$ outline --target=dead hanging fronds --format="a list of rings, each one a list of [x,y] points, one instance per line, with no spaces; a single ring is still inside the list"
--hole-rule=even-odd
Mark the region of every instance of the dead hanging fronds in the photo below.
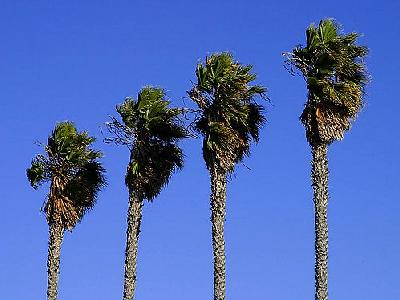
[[[324,143],[328,144],[336,140],[341,140],[344,136],[344,132],[350,129],[350,122],[347,115],[340,111],[340,107],[331,107],[318,105],[314,107],[308,105],[304,110],[301,116],[301,120],[306,128],[306,137],[310,144],[315,144]]]

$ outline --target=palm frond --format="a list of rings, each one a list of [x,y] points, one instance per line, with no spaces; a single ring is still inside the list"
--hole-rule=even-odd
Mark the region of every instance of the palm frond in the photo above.
[[[183,162],[183,154],[181,149],[176,144],[182,139],[188,137],[188,133],[180,117],[184,110],[169,107],[170,101],[166,98],[166,94],[164,89],[156,87],[147,86],[138,93],[137,101],[131,98],[125,100],[125,102],[117,106],[117,112],[121,115],[122,123],[114,118],[112,122],[108,123],[108,127],[113,136],[107,140],[126,145],[131,149],[131,158],[127,170],[126,178],[125,182],[128,187],[134,190],[137,195],[142,199],[153,200],[168,182],[173,172],[178,169],[182,168]]]
[[[208,168],[216,164],[226,172],[231,172],[237,162],[241,161],[245,155],[249,154],[250,142],[253,140],[257,142],[259,138],[259,130],[266,120],[263,114],[263,106],[254,102],[257,96],[265,98],[266,91],[265,87],[258,85],[250,85],[256,78],[251,65],[243,65],[235,61],[231,53],[223,52],[206,57],[205,64],[198,64],[196,69],[197,83],[188,93],[189,97],[198,105],[201,113],[196,119],[195,129],[204,136],[203,155]]]
[[[31,185],[34,189],[36,189],[44,183],[50,180],[51,176],[51,175],[48,168],[48,164],[46,159],[47,158],[42,155],[38,155],[32,160],[31,165],[26,171],[27,177]]]
[[[68,198],[74,202],[75,206],[79,208],[79,217],[80,221],[83,216],[88,210],[92,209],[96,202],[99,191],[106,185],[105,170],[102,166],[98,161],[88,161],[75,175],[67,184],[65,187],[65,192]]]
[[[98,160],[102,155],[101,152],[94,150],[89,146],[96,140],[89,136],[87,132],[78,132],[74,124],[69,121],[58,123],[48,138],[48,142],[45,148],[45,155],[37,155],[33,160],[30,168],[27,169],[27,176],[32,187],[36,188],[45,182],[51,181],[50,191],[44,206],[44,210],[49,223],[58,223],[66,229],[71,230],[81,219],[86,211],[94,205],[98,192],[105,184],[104,170]]]
[[[176,145],[171,143],[167,144],[162,144],[156,143],[149,145],[145,148],[136,149],[127,170],[126,181],[127,186],[133,189],[141,199],[145,199],[152,201],[161,191],[163,187],[167,185],[174,171],[183,168],[183,154],[181,149]]]
[[[288,63],[299,70],[307,81],[308,95],[308,100],[302,114],[301,119],[306,128],[306,132],[309,142],[314,143],[324,142],[329,143],[335,140],[343,138],[344,134],[350,127],[351,123],[363,106],[364,87],[368,79],[363,59],[368,53],[367,47],[357,45],[356,42],[360,35],[357,33],[341,34],[340,25],[332,19],[321,20],[317,28],[313,23],[306,31],[306,46],[298,46],[290,53],[286,53]]]

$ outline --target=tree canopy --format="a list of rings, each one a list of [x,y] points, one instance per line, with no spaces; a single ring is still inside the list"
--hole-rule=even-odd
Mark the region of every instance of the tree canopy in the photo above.
[[[306,46],[296,46],[292,53],[287,53],[289,63],[301,72],[307,82],[308,98],[305,108],[300,118],[306,129],[308,140],[312,143],[323,142],[330,143],[335,140],[343,138],[344,132],[348,130],[352,121],[363,106],[364,87],[368,79],[363,59],[368,52],[367,47],[357,45],[356,42],[360,35],[357,33],[341,34],[339,25],[332,19],[321,20],[317,28],[313,23],[306,31]]]
[[[97,198],[97,194],[106,183],[104,175],[105,171],[98,159],[103,156],[101,152],[94,150],[90,147],[95,140],[95,138],[89,136],[87,132],[78,132],[75,126],[72,122],[62,122],[57,124],[48,139],[47,145],[44,148],[46,154],[38,154],[32,161],[30,168],[27,169],[27,177],[32,187],[36,189],[40,186],[47,182],[51,182],[50,192],[44,206],[44,211],[50,225],[55,222],[62,225],[66,229],[72,229],[82,218],[86,211],[93,207]]]
[[[235,61],[231,53],[223,52],[207,57],[205,63],[198,63],[196,71],[197,82],[188,93],[190,97],[198,106],[200,110],[194,125],[195,130],[204,136],[203,149],[203,155],[208,169],[216,165],[226,172],[232,172],[236,163],[242,160],[245,155],[249,155],[250,141],[259,141],[259,131],[265,120],[263,113],[264,108],[254,100],[256,96],[265,97],[266,89],[259,85],[250,85],[256,78],[251,65],[243,65]]]
[[[121,105],[117,105],[117,111],[121,117],[122,122],[114,118],[107,125],[113,136],[105,140],[116,143],[126,145],[131,149],[131,155],[126,176],[126,183],[128,187],[133,189],[141,199],[153,200],[159,194],[161,190],[168,182],[174,170],[179,169],[183,167],[183,154],[181,149],[177,144],[178,141],[187,137],[187,132],[179,117],[183,110],[169,107],[170,101],[166,99],[166,92],[161,88],[148,86],[143,88],[138,94],[137,99],[127,98]]]

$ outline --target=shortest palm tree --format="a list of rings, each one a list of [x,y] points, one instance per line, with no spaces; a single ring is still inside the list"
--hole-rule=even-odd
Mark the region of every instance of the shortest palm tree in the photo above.
[[[129,206],[127,220],[127,237],[125,257],[124,300],[129,300],[133,299],[136,282],[136,266],[138,243],[142,214],[143,200],[152,201],[161,191],[168,182],[174,170],[183,168],[183,156],[182,151],[177,145],[177,141],[188,136],[178,117],[183,110],[168,107],[169,102],[165,97],[165,92],[162,88],[146,87],[139,92],[137,101],[128,97],[123,104],[117,106],[117,111],[122,119],[122,123],[115,119],[106,125],[114,137],[105,140],[128,146],[130,150],[130,159],[127,169],[125,181],[129,191]]]
[[[104,170],[98,160],[102,156],[101,152],[95,151],[89,147],[96,140],[88,136],[87,132],[78,132],[73,123],[69,122],[62,122],[57,124],[54,130],[49,137],[45,147],[46,155],[39,154],[32,160],[31,167],[27,169],[27,177],[32,187],[36,189],[46,182],[50,182],[50,191],[43,207],[49,226],[48,267],[48,279],[47,300],[56,300],[58,292],[57,287],[59,273],[61,244],[65,230],[71,231],[89,209],[93,208],[99,190],[105,185]]]

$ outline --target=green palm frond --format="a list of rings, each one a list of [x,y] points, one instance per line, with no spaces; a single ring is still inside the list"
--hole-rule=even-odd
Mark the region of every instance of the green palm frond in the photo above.
[[[306,32],[307,46],[297,46],[292,53],[288,53],[288,62],[301,71],[307,82],[308,92],[308,101],[300,119],[306,127],[307,138],[312,143],[324,142],[329,143],[335,140],[343,138],[344,132],[348,130],[352,121],[363,106],[364,87],[368,80],[363,58],[368,54],[368,49],[364,46],[355,44],[360,35],[358,33],[342,34],[339,26],[333,19],[325,19],[320,22],[318,26],[310,25]]]
[[[187,132],[182,125],[178,117],[182,112],[180,109],[169,108],[170,101],[165,98],[165,92],[163,89],[155,87],[145,87],[139,92],[137,101],[131,98],[126,99],[123,104],[117,106],[117,111],[120,115],[125,125],[130,128],[135,135],[146,135],[154,137],[163,141],[167,141],[184,138],[187,136]]]
[[[88,160],[92,160],[101,157],[101,153],[87,147],[94,142],[96,138],[89,137],[87,132],[78,133],[74,123],[66,121],[68,122],[64,122],[58,123],[52,133],[49,137],[47,147],[46,147],[49,157],[55,156],[59,159],[63,159],[73,165],[79,165],[86,162]]]
[[[145,148],[137,149],[138,154],[134,153],[133,158],[127,169],[126,180],[127,186],[133,188],[139,197],[151,201],[159,194],[163,187],[167,185],[174,171],[183,167],[183,154],[181,149],[174,144],[170,143],[166,144],[157,143],[153,143]]]
[[[166,99],[166,93],[162,88],[147,86],[140,91],[136,100],[131,98],[126,99],[122,104],[117,106],[117,112],[121,115],[122,123],[115,119],[108,126],[110,132],[114,134],[115,138],[108,139],[117,143],[127,145],[131,148],[131,157],[126,176],[126,183],[128,187],[133,189],[141,199],[153,200],[168,182],[174,170],[182,168],[183,164],[183,154],[181,149],[177,145],[178,141],[189,136],[179,117],[182,113],[182,109],[169,108],[170,101]]]
[[[257,78],[250,65],[242,65],[234,60],[233,56],[228,52],[214,54],[207,58],[204,64],[199,63],[196,69],[197,83],[188,93],[190,97],[202,111],[195,125],[195,129],[204,136],[203,155],[208,169],[216,163],[226,172],[233,172],[234,165],[248,155],[251,140],[258,141],[259,137],[259,131],[265,120],[263,113],[264,108],[253,100],[258,96],[265,97],[266,88],[258,85],[251,86],[250,83]]]
[[[93,207],[96,201],[99,192],[106,184],[106,180],[104,175],[105,171],[101,164],[97,161],[87,161],[78,171],[73,178],[69,180],[65,188],[66,194],[82,211],[82,217],[85,212]]]
[[[36,189],[51,178],[51,175],[47,166],[47,162],[45,157],[42,155],[37,155],[32,161],[31,163],[31,167],[27,169],[27,177],[31,185],[34,189]]]
[[[37,188],[45,182],[51,182],[50,191],[49,195],[44,207],[45,212],[49,223],[58,222],[67,229],[72,229],[81,219],[86,211],[93,207],[98,193],[105,184],[104,170],[98,160],[102,155],[101,152],[93,150],[90,146],[96,140],[89,136],[87,132],[78,132],[75,126],[72,122],[62,122],[57,124],[48,139],[48,143],[45,147],[45,155],[39,154],[32,161],[30,168],[27,169],[27,177],[32,187]]]

